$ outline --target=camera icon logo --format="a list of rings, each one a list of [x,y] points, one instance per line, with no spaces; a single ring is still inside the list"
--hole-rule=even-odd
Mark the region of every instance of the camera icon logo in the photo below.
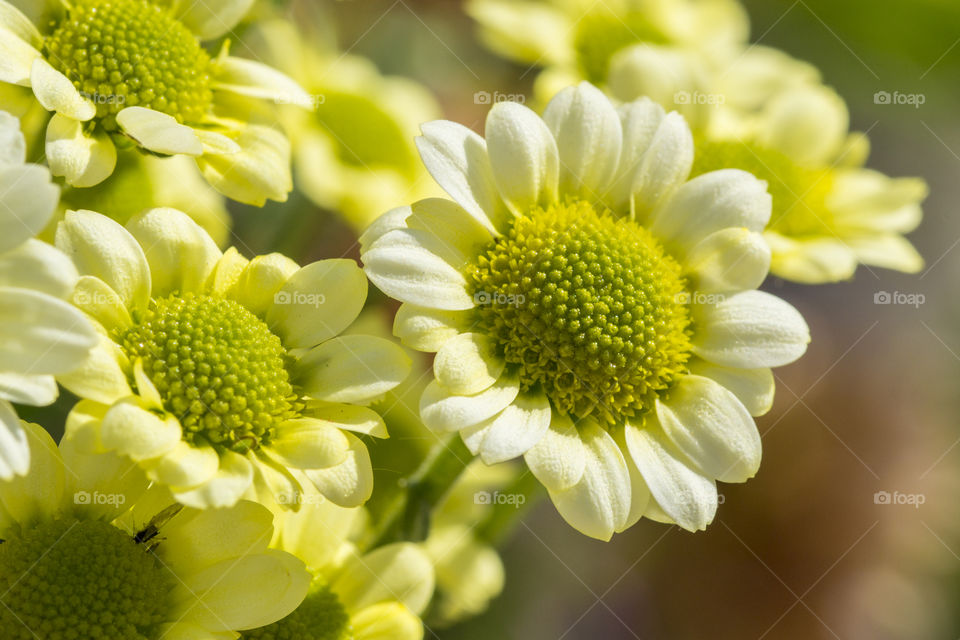
[[[888,305],[892,303],[892,297],[890,293],[886,291],[879,291],[874,294],[874,304]]]
[[[286,291],[278,291],[274,297],[274,304],[281,305],[288,305],[292,302],[291,294]]]
[[[886,491],[879,491],[874,494],[874,503],[879,505],[890,504],[892,502],[890,493]]]
[[[492,100],[492,96],[489,92],[480,90],[474,94],[474,103],[478,105],[482,105],[491,104]]]
[[[478,505],[487,505],[492,504],[492,497],[489,491],[477,491],[474,495],[474,503]]]
[[[677,91],[674,95],[674,103],[680,105],[686,105],[691,104],[691,96],[690,92],[683,90]]]
[[[492,303],[492,296],[489,292],[483,291],[479,291],[474,294],[474,300],[475,304],[480,305],[488,305]]]
[[[892,100],[892,96],[890,92],[884,91],[879,91],[874,94],[874,103],[880,105],[887,105],[891,104]]]
[[[86,505],[91,504],[91,494],[86,491],[81,490],[74,493],[74,503],[78,505]]]

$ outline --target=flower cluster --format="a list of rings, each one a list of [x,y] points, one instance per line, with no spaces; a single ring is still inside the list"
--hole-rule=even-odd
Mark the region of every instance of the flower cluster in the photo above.
[[[437,101],[415,81],[380,74],[369,61],[333,49],[318,24],[303,26],[249,0],[76,0],[35,4],[29,12],[0,0],[0,417],[0,628],[5,638],[422,640],[426,624],[442,626],[481,613],[503,588],[507,573],[495,547],[543,490],[565,521],[586,536],[606,541],[645,518],[697,532],[715,520],[719,483],[744,483],[760,469],[763,448],[755,420],[774,405],[774,369],[803,356],[811,334],[798,309],[762,288],[770,272],[805,284],[847,279],[860,263],[916,272],[923,261],[902,235],[920,223],[921,180],[892,179],[865,168],[866,137],[849,133],[846,106],[811,67],[770,49],[746,47],[747,18],[735,0],[582,3],[473,0],[467,4],[489,46],[508,56],[548,66],[536,83],[541,109],[500,101],[487,111],[483,135],[439,116]],[[341,216],[348,226],[310,234],[314,207]],[[301,196],[258,217],[223,200],[258,206],[287,200],[295,175]],[[325,257],[329,236],[358,230],[357,245]],[[262,221],[294,210],[277,234]],[[269,61],[231,55],[231,47]]]

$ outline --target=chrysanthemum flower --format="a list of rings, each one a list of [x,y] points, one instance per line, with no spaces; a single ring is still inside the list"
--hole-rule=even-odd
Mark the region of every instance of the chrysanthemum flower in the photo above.
[[[142,472],[125,459],[112,454],[84,455],[67,439],[60,450],[41,426],[23,423],[31,445],[31,467],[28,476],[0,483],[0,502],[3,506],[0,528],[0,626],[5,640],[100,638],[104,640],[175,640],[236,638],[239,630],[261,626],[283,618],[303,600],[311,579],[302,562],[288,553],[268,548],[272,533],[271,511],[253,502],[242,502],[229,509],[201,511],[171,507],[173,500],[158,501]]]
[[[715,171],[687,181],[693,157],[693,139],[683,119],[644,99],[616,109],[598,89],[585,83],[559,93],[542,116],[514,102],[495,105],[486,119],[486,140],[454,122],[429,122],[418,142],[426,167],[454,200],[430,199],[388,212],[364,234],[362,256],[368,276],[384,292],[404,302],[396,317],[395,332],[409,347],[435,352],[434,379],[421,398],[421,414],[427,426],[439,431],[459,431],[466,445],[490,465],[522,455],[565,519],[586,534],[605,540],[645,515],[696,530],[711,522],[717,506],[716,480],[741,483],[756,473],[761,457],[760,437],[751,417],[769,410],[774,386],[769,367],[790,363],[805,351],[810,335],[798,311],[775,296],[753,290],[766,276],[770,254],[761,235],[771,207],[765,183],[740,170]]]
[[[870,148],[866,135],[850,132],[847,105],[835,91],[822,84],[817,69],[776,50],[755,46],[732,61],[719,64],[689,55],[681,60],[669,51],[637,46],[620,54],[612,63],[609,87],[614,96],[625,101],[651,94],[662,102],[676,103],[675,96],[686,97],[684,106],[698,124],[694,175],[721,168],[741,168],[767,181],[773,198],[773,213],[765,235],[772,249],[771,271],[776,275],[807,284],[850,279],[859,263],[913,273],[923,269],[923,259],[903,235],[915,229],[922,219],[921,203],[927,194],[926,183],[920,178],[892,178],[863,166]]]
[[[83,399],[74,410],[67,430],[83,431],[94,449],[119,451],[138,462],[153,480],[168,486],[181,503],[199,508],[229,506],[245,495],[267,497],[295,506],[303,483],[311,483],[337,504],[356,505],[370,497],[373,475],[366,447],[351,431],[385,438],[387,432],[378,413],[362,406],[398,384],[409,373],[410,361],[399,346],[381,338],[338,334],[355,320],[366,300],[367,286],[364,274],[352,260],[324,260],[302,267],[277,253],[246,260],[234,249],[221,253],[207,234],[184,214],[170,209],[148,211],[131,219],[125,228],[102,215],[87,211],[69,212],[57,230],[57,245],[75,261],[81,277],[72,300],[95,320],[102,336],[90,359],[77,371],[58,380]]]
[[[227,43],[214,58],[199,43],[223,37],[236,25],[250,7],[250,0],[157,3],[151,0],[73,0],[64,4],[42,31],[6,0],[0,0],[0,81],[32,88],[35,98],[46,110],[55,112],[46,131],[46,156],[54,175],[64,177],[71,186],[88,187],[99,184],[113,173],[117,158],[117,145],[138,147],[147,153],[193,156],[208,181],[229,198],[261,206],[267,199],[283,201],[292,187],[289,165],[289,141],[273,127],[248,121],[249,109],[235,100],[235,96],[281,100],[306,105],[309,101],[300,86],[279,72],[255,61],[229,56]]]
[[[381,213],[398,201],[410,201],[436,194],[427,191],[434,185],[420,163],[413,142],[420,123],[440,116],[439,106],[424,87],[406,78],[382,75],[368,59],[338,51],[334,46],[325,47],[321,39],[315,36],[308,40],[287,19],[256,24],[244,38],[268,62],[292,76],[311,94],[315,108],[312,112],[294,108],[283,108],[285,127],[291,134],[297,188],[317,205],[339,212],[359,231],[363,230]]]
[[[748,17],[738,0],[528,0],[470,0],[466,9],[479,22],[481,37],[490,48],[504,56],[519,62],[545,68],[536,81],[537,95],[545,102],[560,89],[583,79],[601,86],[606,80],[611,59],[623,48],[640,43],[644,46],[668,45],[682,50],[701,51],[724,56],[746,44],[749,27]]]
[[[0,110],[0,480],[9,480],[13,475],[27,473],[30,459],[26,436],[11,403],[40,406],[50,404],[57,398],[58,391],[53,374],[64,373],[80,365],[96,343],[96,335],[90,322],[67,302],[78,277],[77,271],[69,259],[52,246],[33,238],[48,224],[57,208],[60,192],[46,167],[25,163],[25,142],[16,118]]]
[[[397,543],[384,546],[367,553],[360,553],[350,541],[351,535],[363,523],[364,509],[344,509],[312,494],[298,513],[278,513],[273,546],[294,554],[305,561],[313,577],[309,593],[299,607],[284,619],[265,627],[244,632],[241,638],[264,640],[422,640],[423,626],[419,616],[430,601],[434,588],[433,571],[429,558],[413,543]]]

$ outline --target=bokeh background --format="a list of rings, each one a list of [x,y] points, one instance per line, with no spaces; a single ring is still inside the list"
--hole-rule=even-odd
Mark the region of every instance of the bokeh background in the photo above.
[[[928,264],[918,277],[861,268],[853,282],[805,288],[772,279],[765,286],[798,306],[812,327],[813,343],[802,361],[778,371],[778,397],[773,411],[759,420],[765,450],[761,473],[745,485],[725,486],[717,519],[706,533],[691,534],[646,520],[607,544],[586,539],[564,524],[547,502],[531,510],[504,543],[507,587],[485,615],[448,629],[430,628],[426,636],[455,640],[506,638],[537,640],[609,638],[746,640],[759,639],[950,639],[960,637],[960,428],[960,221],[955,204],[960,198],[960,82],[960,3],[948,0],[747,0],[753,39],[814,63],[850,105],[853,129],[870,132],[873,150],[869,165],[893,176],[924,176],[931,188],[922,226],[912,237]],[[488,106],[473,99],[476,92],[529,95],[535,71],[500,60],[479,45],[473,24],[455,0],[300,1],[297,18],[310,20],[343,51],[370,57],[384,73],[413,77],[434,92],[446,116],[480,131]],[[347,223],[294,194],[290,203],[263,211],[237,207],[235,232],[250,252],[283,251],[301,260],[358,255],[355,233]],[[873,96],[880,91],[922,95],[923,105],[879,104]],[[375,293],[371,299],[386,330],[391,308]],[[913,504],[885,504],[879,491],[909,495]],[[879,304],[885,293],[910,295],[915,304]]]

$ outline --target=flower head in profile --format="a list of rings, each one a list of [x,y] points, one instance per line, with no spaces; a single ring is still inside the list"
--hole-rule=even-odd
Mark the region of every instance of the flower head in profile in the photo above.
[[[230,506],[244,495],[296,507],[302,486],[312,484],[335,503],[353,506],[367,500],[372,488],[372,472],[366,447],[352,431],[385,438],[386,430],[379,414],[364,406],[406,378],[411,363],[400,347],[382,338],[339,334],[355,320],[367,297],[366,277],[353,260],[317,261],[304,267],[277,253],[246,260],[234,248],[222,253],[200,227],[180,211],[155,209],[132,218],[125,227],[102,215],[87,211],[68,212],[57,231],[57,245],[74,261],[81,276],[72,300],[94,320],[102,336],[92,355],[77,371],[58,380],[82,399],[68,418],[67,430],[85,443],[90,451],[114,450],[135,460],[153,480],[170,488],[178,502],[198,508]]]
[[[545,102],[559,90],[583,79],[601,87],[606,81],[612,59],[623,49],[636,45],[642,48],[670,47],[679,51],[703,51],[712,56],[725,56],[745,45],[749,29],[748,17],[738,0],[580,0],[470,0],[466,9],[479,22],[481,39],[494,51],[515,61],[545,68],[536,81],[536,95]]]
[[[791,362],[804,353],[810,334],[799,312],[779,298],[754,290],[767,275],[770,253],[761,234],[770,216],[770,197],[763,182],[742,170],[717,170],[687,181],[693,159],[693,139],[683,119],[644,99],[616,108],[598,89],[586,83],[564,90],[550,102],[542,118],[521,104],[498,104],[488,113],[485,138],[446,120],[425,124],[418,143],[427,168],[453,200],[431,199],[387,212],[362,237],[362,256],[368,276],[381,290],[402,301],[393,330],[411,348],[436,352],[433,381],[421,397],[421,416],[436,431],[459,431],[466,445],[489,465],[522,455],[565,519],[587,535],[607,539],[645,515],[696,531],[712,521],[717,505],[716,481],[742,482],[754,475],[762,458],[760,440],[753,418],[771,407],[774,384],[770,368]]]
[[[85,455],[69,437],[58,447],[40,426],[23,423],[32,447],[29,475],[0,483],[4,517],[0,523],[0,626],[8,640],[98,638],[108,640],[214,638],[235,638],[240,630],[262,626],[284,617],[303,600],[311,579],[302,562],[290,554],[268,548],[273,531],[270,510],[246,500],[228,509],[201,511],[177,506],[167,492],[148,489],[149,480],[130,460],[111,454]]]
[[[256,24],[244,38],[267,61],[296,79],[311,95],[314,109],[309,111],[291,106],[280,109],[285,127],[291,134],[297,188],[318,206],[337,211],[360,232],[385,210],[398,201],[411,201],[434,194],[428,190],[435,186],[425,173],[413,143],[420,123],[439,117],[440,109],[431,95],[422,85],[403,77],[382,75],[370,60],[316,44],[319,38],[311,33],[308,37],[287,21],[275,20]]]
[[[283,201],[292,187],[289,165],[289,141],[268,123],[248,119],[253,110],[242,98],[282,99],[306,106],[306,93],[288,77],[261,63],[229,55],[229,42],[213,57],[200,43],[223,37],[238,23],[252,4],[246,0],[231,0],[214,3],[177,1],[161,3],[150,0],[76,0],[63,3],[41,30],[6,0],[0,0],[0,33],[4,42],[0,81],[32,88],[36,100],[48,111],[55,112],[46,130],[46,155],[54,176],[63,176],[72,187],[92,187],[111,177],[117,162],[117,147],[135,146],[145,152],[166,156],[183,154],[194,158],[207,180],[222,193],[238,201],[261,205],[268,199]]]
[[[694,122],[697,141],[693,175],[721,168],[741,168],[767,181],[773,200],[773,212],[765,234],[772,251],[771,273],[801,283],[833,282],[851,278],[859,264],[915,273],[923,268],[923,259],[904,236],[918,226],[922,217],[921,204],[927,193],[926,183],[920,178],[892,178],[864,166],[870,148],[867,135],[850,131],[847,105],[835,91],[822,83],[818,69],[772,48],[753,47],[730,59],[709,59],[646,47],[635,47],[621,53],[612,63],[608,85],[611,95],[625,101],[647,94],[666,106],[676,104]]]
[[[57,208],[60,192],[46,167],[26,163],[25,141],[16,118],[0,110],[0,481],[27,473],[30,461],[28,440],[11,403],[38,406],[52,404],[59,394],[53,374],[65,373],[78,366],[87,358],[97,339],[91,323],[67,301],[78,279],[77,270],[69,259],[54,247],[35,238],[49,223]]]
[[[313,578],[308,594],[298,608],[285,618],[270,625],[244,632],[241,638],[254,640],[422,640],[424,633],[419,615],[430,602],[434,586],[433,568],[428,557],[417,545],[410,543],[393,543],[363,554],[350,540],[363,523],[365,511],[359,508],[347,509],[334,505],[318,496],[307,494],[301,511],[278,513],[273,546],[293,554],[304,560]]]

